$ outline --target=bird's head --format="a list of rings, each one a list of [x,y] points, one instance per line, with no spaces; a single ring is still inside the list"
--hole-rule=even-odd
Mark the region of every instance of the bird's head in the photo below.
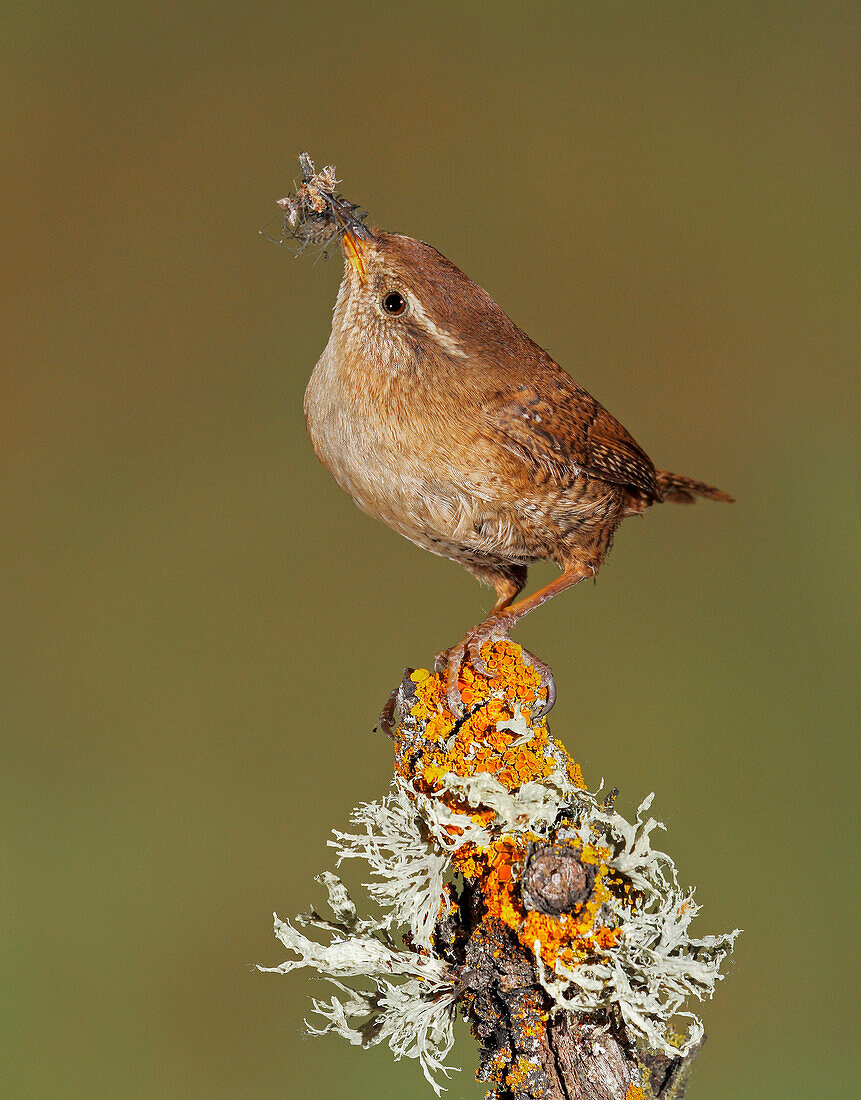
[[[476,354],[478,344],[506,337],[499,330],[512,324],[490,296],[433,247],[411,237],[362,228],[361,234],[346,226],[341,241],[346,266],[333,318],[333,338],[354,354],[373,359],[378,365],[396,370],[410,364],[419,367],[426,360],[452,359],[462,362]]]
[[[329,350],[361,366],[391,371],[418,370],[428,361],[462,368],[467,360],[510,355],[512,348],[527,340],[483,288],[473,282],[433,247],[413,238],[366,227],[366,213],[338,193],[334,167],[328,166],[317,172],[308,153],[300,154],[302,181],[295,191],[277,203],[285,213],[281,236],[275,243],[297,242],[300,250],[309,245],[325,247],[334,237],[340,240],[345,260],[344,274],[335,308]]]

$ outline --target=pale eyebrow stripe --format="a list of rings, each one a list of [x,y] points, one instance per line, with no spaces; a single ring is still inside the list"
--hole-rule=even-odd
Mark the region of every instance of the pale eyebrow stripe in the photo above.
[[[436,325],[426,312],[414,294],[410,293],[409,298],[412,310],[434,340],[448,353],[463,358],[469,358],[459,343],[450,333]]]

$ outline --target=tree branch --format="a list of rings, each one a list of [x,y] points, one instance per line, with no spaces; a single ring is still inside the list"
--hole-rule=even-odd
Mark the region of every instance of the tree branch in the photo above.
[[[448,711],[442,679],[424,670],[407,670],[381,718],[395,748],[393,791],[381,802],[364,804],[353,813],[354,833],[335,833],[339,860],[362,857],[372,868],[371,893],[384,908],[380,920],[362,920],[336,876],[323,876],[335,921],[311,913],[299,921],[328,931],[333,942],[323,947],[276,918],[276,933],[300,958],[275,969],[312,966],[332,980],[343,995],[314,1006],[327,1023],[323,1028],[365,1045],[387,1040],[396,1057],[417,1057],[435,1091],[452,1043],[451,1018],[457,1010],[467,1018],[480,1049],[479,1079],[490,1084],[489,1100],[676,1100],[683,1096],[689,1069],[704,1040],[701,1021],[684,1007],[687,996],[710,997],[737,932],[692,940],[687,929],[697,910],[692,891],[679,888],[671,857],[651,846],[658,821],[647,816],[651,795],[631,823],[614,810],[615,792],[602,799],[587,791],[579,768],[533,712],[541,710],[539,679],[513,643],[503,642],[487,648],[488,677],[465,665],[460,686],[468,713],[459,719]],[[353,990],[339,979],[365,976],[373,982],[370,991]],[[685,1034],[674,1028],[686,1017]]]

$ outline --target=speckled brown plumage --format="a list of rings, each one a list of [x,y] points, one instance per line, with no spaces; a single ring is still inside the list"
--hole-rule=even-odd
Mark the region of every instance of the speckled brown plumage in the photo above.
[[[731,499],[707,485],[658,470],[622,425],[512,322],[493,299],[432,247],[409,237],[346,227],[343,239],[346,261],[329,340],[308,384],[305,405],[307,425],[317,456],[359,507],[429,551],[451,558],[497,591],[497,600],[489,617],[447,654],[451,707],[458,707],[457,672],[467,651],[481,668],[480,648],[485,641],[505,635],[520,617],[566,587],[595,574],[605,558],[620,520],[661,500]],[[563,569],[562,576],[529,598],[512,603],[525,584],[528,564],[550,559]],[[536,661],[548,689],[547,710],[554,700],[549,670]]]

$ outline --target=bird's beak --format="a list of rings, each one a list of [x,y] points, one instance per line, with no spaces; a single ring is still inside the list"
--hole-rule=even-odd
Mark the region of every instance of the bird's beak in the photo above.
[[[342,238],[342,246],[346,258],[363,283],[367,281],[366,269],[364,256],[368,247],[368,242],[357,237],[350,228],[346,228]]]

